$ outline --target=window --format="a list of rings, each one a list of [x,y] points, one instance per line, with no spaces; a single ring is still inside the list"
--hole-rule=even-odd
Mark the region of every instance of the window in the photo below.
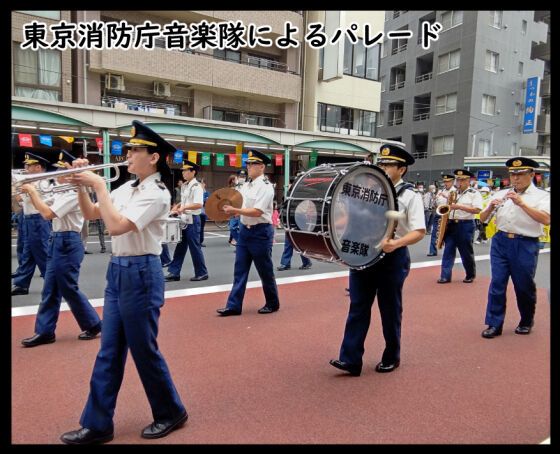
[[[441,24],[444,31],[455,26],[462,24],[463,20],[463,11],[449,11],[442,14],[441,19]]]
[[[456,111],[457,99],[457,93],[450,94],[444,95],[436,98],[436,115],[441,114],[452,112]]]
[[[499,54],[489,50],[486,51],[485,62],[485,70],[493,72],[497,73],[496,72],[498,71],[499,59]]]
[[[317,127],[320,131],[324,131],[365,136],[375,136],[375,127],[377,119],[375,112],[367,111],[340,106],[318,103]]]
[[[523,69],[524,65],[523,62],[519,62],[518,65],[518,74],[519,76],[523,76]]]
[[[438,63],[438,73],[440,74],[447,71],[453,70],[458,68],[460,63],[460,50],[456,50],[439,56]]]
[[[496,115],[496,97],[491,95],[483,95],[482,104],[482,112],[483,114],[492,115]]]
[[[522,35],[526,35],[527,33],[527,22],[526,20],[522,20],[521,27],[521,33]]]
[[[19,43],[14,42],[14,50],[13,54],[14,62],[14,74],[15,96],[18,96],[55,101],[61,101],[61,87],[62,83],[61,70],[61,51],[40,49],[36,51],[25,49],[21,49]]]
[[[512,156],[516,156],[517,154],[517,143],[513,142],[510,149],[510,155]]]
[[[371,80],[379,80],[379,70],[380,46],[378,45],[368,48],[365,47],[362,40],[353,45],[347,37],[345,41],[343,65],[343,74],[364,78]]]
[[[503,11],[489,11],[489,25],[496,28],[500,28],[502,27],[502,23]]]
[[[18,12],[30,15],[56,20],[60,20],[60,11],[52,11],[44,10],[46,11],[32,10],[15,10]]]
[[[482,97],[482,108],[481,112],[482,114],[491,115],[495,115],[495,111],[496,97],[491,95],[484,94]]]
[[[491,141],[487,139],[480,139],[478,143],[478,156],[480,157],[484,156],[484,157],[492,155],[491,154]]]
[[[433,150],[432,154],[435,155],[448,154],[452,154],[454,149],[454,135],[448,135],[446,136],[433,137]]]
[[[241,59],[241,52],[224,49],[214,49],[213,54],[214,58],[216,58],[229,61],[233,61],[239,63],[240,63]]]

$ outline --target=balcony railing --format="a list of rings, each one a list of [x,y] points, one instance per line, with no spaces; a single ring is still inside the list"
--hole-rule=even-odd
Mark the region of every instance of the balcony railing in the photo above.
[[[416,75],[415,82],[417,83],[424,82],[422,81],[430,80],[432,77],[433,72],[429,72],[429,73],[424,74],[417,76]]]
[[[393,84],[390,85],[389,89],[390,91],[394,91],[394,90],[402,88],[405,84],[405,80],[401,80],[403,81],[398,81]]]

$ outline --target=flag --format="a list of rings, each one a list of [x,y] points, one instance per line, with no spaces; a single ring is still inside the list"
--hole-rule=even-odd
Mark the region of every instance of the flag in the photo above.
[[[205,152],[203,154],[202,152],[201,165],[210,165],[210,153],[206,152]]]
[[[21,147],[31,147],[33,146],[31,134],[24,134],[20,133],[19,135],[18,133],[19,143]]]
[[[195,151],[188,151],[188,158],[187,158],[190,162],[197,163],[197,152]]]
[[[216,157],[216,165],[219,166],[224,166],[224,154],[217,154]]]
[[[52,137],[49,135],[39,135],[39,137],[40,143],[52,147]]]

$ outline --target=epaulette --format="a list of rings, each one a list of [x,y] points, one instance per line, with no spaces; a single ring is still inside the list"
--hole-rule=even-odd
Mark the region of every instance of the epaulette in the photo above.
[[[167,188],[166,187],[165,185],[161,180],[157,179],[156,178],[155,182],[158,187],[163,190]]]

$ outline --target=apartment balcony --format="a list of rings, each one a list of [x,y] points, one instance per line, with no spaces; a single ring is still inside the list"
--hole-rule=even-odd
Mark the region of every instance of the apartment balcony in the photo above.
[[[540,96],[543,97],[550,97],[551,95],[551,77],[552,76],[548,75],[541,80],[540,92]]]
[[[172,51],[160,48],[156,48],[152,50],[138,49],[133,51],[119,50],[90,50],[89,55],[89,68],[90,72],[119,74],[124,76],[125,84],[127,79],[142,82],[157,80],[170,82],[171,86],[175,84],[187,84],[194,88],[222,94],[236,96],[251,95],[263,101],[280,103],[284,102],[291,103],[300,101],[301,89],[301,76],[285,71],[285,67],[273,66],[263,67],[252,62],[246,64],[214,58],[209,54]]]
[[[542,114],[537,116],[537,122],[536,131],[541,134],[550,134],[550,114]]]

